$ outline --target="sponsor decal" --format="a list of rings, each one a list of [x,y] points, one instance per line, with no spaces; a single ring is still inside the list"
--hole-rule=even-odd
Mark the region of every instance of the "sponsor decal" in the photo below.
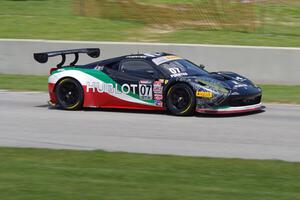
[[[213,97],[213,93],[211,92],[197,91],[196,93],[196,97],[211,98]]]
[[[189,75],[185,72],[181,73],[173,74],[169,75],[173,78],[176,77],[185,76]]]
[[[248,85],[244,84],[237,84],[239,85],[235,85],[234,88],[239,88],[244,87],[244,89],[247,89]]]
[[[174,78],[175,77],[185,76],[189,75],[185,72],[183,72],[179,69],[181,68],[175,67],[171,67],[173,68],[166,68],[170,71],[171,75],[170,76]]]
[[[239,77],[237,76],[235,79],[238,81],[242,82],[246,80],[245,78]]]
[[[104,66],[98,66],[98,65],[93,69],[100,71],[102,71],[104,68]]]
[[[152,92],[152,81],[144,80],[143,80],[139,82],[139,98],[143,100],[151,100],[153,99]]]
[[[161,82],[159,81],[155,81],[153,85],[153,92],[156,94],[161,94],[163,91],[163,87]]]
[[[159,81],[154,81],[154,83],[153,84],[157,86],[161,86],[163,84]]]
[[[136,84],[125,84],[121,85],[121,90],[115,89],[119,87],[118,86],[116,82],[115,84],[110,83],[92,82],[87,82],[86,87],[86,92],[91,92],[96,93],[94,92],[102,93],[117,94],[122,94],[120,93],[127,94],[131,92],[135,95],[135,91],[138,85]]]
[[[246,90],[248,86],[247,84],[243,84],[236,81],[232,81],[232,83],[236,84],[234,86],[234,88],[237,88],[244,87]]]
[[[174,60],[183,59],[177,56],[171,55],[169,56],[165,56],[164,58],[170,61],[170,60]]]
[[[155,105],[159,107],[163,107],[163,102],[158,100],[155,100]]]
[[[154,100],[162,100],[163,99],[163,95],[161,94],[154,94]]]
[[[159,65],[169,61],[183,59],[177,56],[162,56],[164,57],[160,57],[152,59],[153,62],[157,65]]]
[[[233,93],[230,94],[232,95],[241,95],[237,92],[233,92]]]
[[[139,81],[139,84],[152,84],[152,81],[148,80],[143,80]]]

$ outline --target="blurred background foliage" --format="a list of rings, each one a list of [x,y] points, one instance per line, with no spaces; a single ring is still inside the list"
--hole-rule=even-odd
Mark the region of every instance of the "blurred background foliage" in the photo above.
[[[122,20],[127,20],[139,22],[151,26],[161,27],[163,29],[168,27],[177,29],[182,28],[193,28],[201,30],[215,30],[226,29],[238,31],[254,31],[257,22],[255,11],[255,1],[225,0],[200,0],[196,1],[186,0],[160,0],[107,0],[75,0],[75,9],[77,14],[84,16],[91,16],[109,19]]]
[[[120,41],[157,42],[223,44],[250,45],[279,46],[287,46],[300,47],[300,0],[295,0],[0,0],[0,38],[66,39],[71,40]]]

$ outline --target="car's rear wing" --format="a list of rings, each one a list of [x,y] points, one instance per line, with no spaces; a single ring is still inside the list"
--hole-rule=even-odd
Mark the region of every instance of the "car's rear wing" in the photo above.
[[[96,58],[100,56],[100,49],[98,48],[85,48],[83,49],[79,49],[65,50],[48,52],[38,53],[34,53],[34,58],[37,62],[41,63],[45,63],[47,62],[49,57],[62,56],[62,60],[58,65],[57,63],[57,68],[62,68],[66,60],[66,55],[70,54],[74,54],[75,56],[74,61],[70,63],[70,66],[73,66],[78,62],[79,58],[79,54],[86,54],[91,57],[94,58]]]

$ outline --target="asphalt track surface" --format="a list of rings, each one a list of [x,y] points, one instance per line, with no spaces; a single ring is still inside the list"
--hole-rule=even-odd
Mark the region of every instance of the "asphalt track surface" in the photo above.
[[[130,111],[90,109],[81,111],[65,111],[47,108],[48,94],[42,93],[28,92],[24,93],[0,91],[0,146],[19,147],[92,150],[99,149],[110,151],[118,151],[160,154],[237,158],[264,159],[276,159],[300,162],[300,105],[290,105],[268,104],[265,112],[247,115],[221,116],[212,116],[200,115],[189,117],[176,117],[160,112],[138,112]]]

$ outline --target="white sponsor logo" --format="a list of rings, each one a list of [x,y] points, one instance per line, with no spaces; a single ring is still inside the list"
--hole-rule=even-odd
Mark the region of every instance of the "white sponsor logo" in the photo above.
[[[181,73],[173,74],[169,75],[174,78],[175,77],[187,76],[188,74],[185,72]]]
[[[118,88],[117,82],[115,85],[110,83],[92,82],[87,82],[86,87],[86,91],[89,92],[107,93],[112,94],[119,94],[124,93],[122,94],[127,94],[131,92],[132,92],[134,95],[137,87],[137,84],[123,84],[120,89],[121,90],[116,89]]]
[[[100,71],[102,71],[104,68],[104,66],[98,66],[98,65],[93,69]]]
[[[234,88],[238,88],[243,87],[246,89],[248,85],[246,84],[240,83],[236,81],[232,81],[232,83],[236,84],[234,86]]]
[[[238,81],[242,82],[246,80],[245,78],[238,77],[234,78]]]

